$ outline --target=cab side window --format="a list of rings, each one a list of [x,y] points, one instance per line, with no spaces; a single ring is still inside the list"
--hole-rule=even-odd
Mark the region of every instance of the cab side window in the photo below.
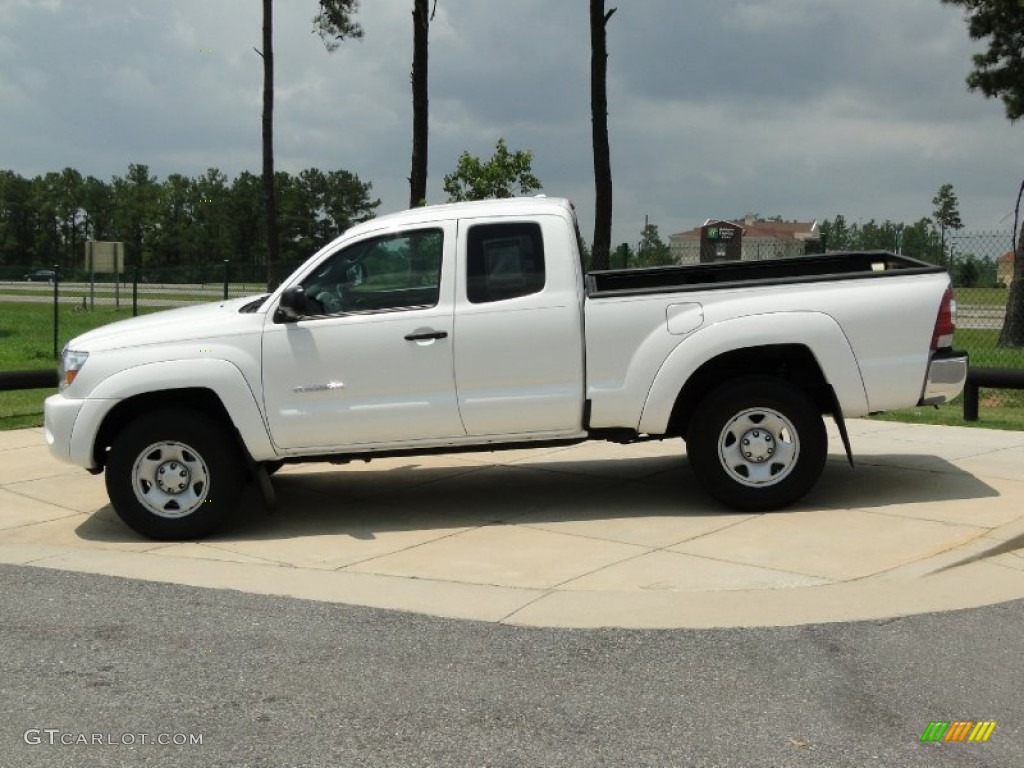
[[[472,225],[469,229],[467,239],[467,298],[472,303],[487,303],[525,296],[541,291],[545,284],[545,262],[543,238],[540,225],[535,222]]]
[[[304,291],[314,313],[325,315],[364,312],[394,311],[429,308],[438,304],[443,246],[443,232],[439,229],[424,229],[393,234],[361,241],[343,249],[324,262],[318,270],[303,282]]]

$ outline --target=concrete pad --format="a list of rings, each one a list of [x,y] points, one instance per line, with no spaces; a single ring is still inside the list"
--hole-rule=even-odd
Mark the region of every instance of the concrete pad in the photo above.
[[[5,431],[0,431],[0,452],[24,448],[34,448],[45,444],[44,432],[42,428],[32,428],[28,429]]]
[[[761,590],[816,586],[829,583],[830,580],[665,551],[655,551],[602,569],[565,583],[560,587],[565,590],[610,591],[652,591],[697,592],[732,590]]]
[[[819,482],[800,504],[805,508],[853,508],[890,509],[906,504],[923,504],[956,501],[975,504],[998,498],[1000,492],[989,484],[949,462],[943,462],[942,471],[893,464],[902,458],[888,455],[860,458],[854,470],[844,463],[829,460]]]
[[[210,588],[233,589],[245,592],[369,606],[395,610],[423,612],[444,617],[497,622],[544,594],[536,591],[419,580],[400,579],[362,574],[283,568],[272,566],[137,553],[109,553],[90,550],[76,550],[55,555],[37,564],[48,568]]]
[[[12,530],[4,530],[2,540],[7,545],[33,545],[56,546],[62,549],[85,548],[89,549],[145,552],[159,548],[162,544],[142,537],[130,531],[126,532],[125,527],[120,521],[111,521],[75,514],[60,519],[28,525]],[[89,531],[88,540],[79,533],[84,525]]]
[[[927,521],[875,514],[861,510],[818,510],[814,511],[780,512],[762,516],[746,522],[673,547],[671,551],[727,560],[733,562],[836,580],[857,579],[946,551],[985,533],[984,528]]]
[[[1024,452],[1020,449],[1003,449],[978,456],[967,458],[957,463],[964,471],[990,477],[1024,482]]]
[[[5,487],[17,494],[83,512],[92,512],[109,504],[103,477],[91,475],[83,471],[74,474],[62,475],[58,478],[48,478],[9,483]]]
[[[0,530],[6,531],[61,518],[78,516],[80,513],[72,509],[47,503],[10,491],[0,488]],[[6,535],[1,540],[6,540]]]
[[[0,434],[0,451],[8,469],[0,475],[0,561],[422,612],[462,618],[546,626],[754,626],[875,618],[973,606],[1024,596],[1024,433],[851,420],[858,469],[847,467],[834,426],[829,426],[831,452],[819,487],[787,511],[760,515],[739,514],[718,505],[698,487],[679,440],[623,445],[593,443],[549,448],[284,467],[275,479],[279,509],[268,515],[255,488],[247,488],[239,515],[219,533],[200,542],[149,542],[124,527],[104,497],[103,479],[51,459],[39,429]]]
[[[634,482],[583,497],[569,511],[561,508],[530,512],[515,519],[515,524],[569,535],[654,548],[666,548],[751,519],[754,515],[723,512],[696,489],[692,476],[687,476],[685,483],[662,484]]]
[[[453,515],[482,523],[510,520],[536,509],[572,506],[582,496],[617,485],[617,480],[578,474],[549,472],[528,467],[508,466],[486,466],[426,487],[389,490],[374,498],[381,503],[421,513]]]
[[[549,589],[593,571],[644,553],[643,548],[570,536],[516,526],[492,525],[441,539],[416,548],[371,560],[346,568],[346,572],[355,572],[536,589]]]
[[[935,490],[946,491],[947,498],[933,499],[925,501],[907,501],[903,503],[875,507],[869,510],[876,513],[995,529],[1021,518],[1024,496],[1024,484],[989,476],[986,485],[997,495],[983,498],[971,498],[970,488],[975,487],[975,479],[971,475],[955,476],[946,475],[937,479]],[[965,498],[955,498],[958,489]]]
[[[203,541],[224,551],[266,562],[302,568],[335,569],[424,545],[468,530],[464,520],[446,519],[414,513],[405,513],[365,503],[325,517],[317,515],[318,510],[306,509],[301,512],[271,516],[257,531],[250,525],[248,534],[229,527]]]
[[[1024,572],[980,561],[956,572],[947,572],[908,582],[869,580],[795,589],[698,592],[552,591],[507,617],[506,623],[528,626],[586,628],[618,627],[633,628],[704,628],[802,625],[809,623],[886,619],[891,617],[988,605],[1020,598],[1024,593]]]
[[[72,548],[44,545],[0,544],[0,563],[15,565],[37,564],[59,555],[76,551]]]
[[[0,464],[0,486],[20,481],[44,478],[51,478],[69,475],[76,475],[84,471],[67,464],[60,463],[53,459],[48,448],[43,444],[26,447],[4,451],[3,460]]]

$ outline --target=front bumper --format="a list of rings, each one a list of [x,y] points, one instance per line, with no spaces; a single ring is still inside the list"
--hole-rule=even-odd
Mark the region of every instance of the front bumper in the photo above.
[[[949,349],[936,352],[929,363],[923,391],[918,405],[936,405],[948,402],[957,397],[963,391],[966,381],[969,361],[968,352]]]
[[[61,394],[56,394],[46,398],[44,405],[44,432],[46,441],[53,456],[62,461],[72,463],[77,463],[72,457],[72,437],[74,426],[83,405],[83,400],[68,398]]]

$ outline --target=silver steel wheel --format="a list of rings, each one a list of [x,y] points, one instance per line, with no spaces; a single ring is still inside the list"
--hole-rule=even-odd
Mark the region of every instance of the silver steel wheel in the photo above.
[[[132,485],[136,499],[146,510],[159,517],[170,519],[183,518],[196,512],[203,504],[209,494],[209,471],[205,462],[199,453],[186,444],[174,441],[162,441],[150,445],[137,456],[132,469]]]
[[[718,441],[718,455],[722,466],[731,479],[747,487],[764,487],[774,485],[784,480],[797,465],[800,452],[800,444],[798,432],[790,420],[780,412],[769,408],[753,408],[742,411],[731,418],[722,429]]]

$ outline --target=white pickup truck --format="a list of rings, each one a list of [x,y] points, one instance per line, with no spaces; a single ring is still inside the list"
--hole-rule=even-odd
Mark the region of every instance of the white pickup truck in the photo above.
[[[168,311],[110,324],[71,340],[61,356],[60,392],[45,401],[45,436],[55,456],[106,476],[107,491],[118,514],[136,531],[157,539],[196,539],[224,523],[252,478],[270,495],[269,474],[283,463],[531,446],[599,439],[623,442],[682,436],[691,468],[707,491],[725,505],[744,510],[768,510],[792,503],[817,483],[827,455],[826,413],[837,421],[847,455],[851,455],[843,419],[894,408],[945,402],[960,393],[966,377],[967,356],[952,350],[955,306],[947,274],[937,267],[890,253],[840,253],[765,261],[584,273],[574,210],[566,199],[522,198],[421,208],[360,223],[313,256],[271,295]]]

